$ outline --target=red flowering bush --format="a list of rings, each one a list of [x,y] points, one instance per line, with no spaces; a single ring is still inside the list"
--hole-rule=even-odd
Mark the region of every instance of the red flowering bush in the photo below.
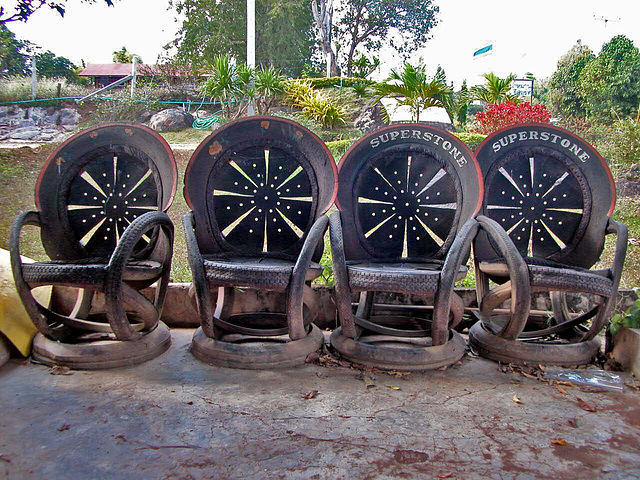
[[[547,108],[541,104],[532,105],[527,102],[517,104],[513,102],[505,102],[500,104],[489,104],[487,110],[477,113],[473,124],[470,130],[478,133],[487,135],[503,127],[516,124],[535,122],[549,123],[551,115]]]

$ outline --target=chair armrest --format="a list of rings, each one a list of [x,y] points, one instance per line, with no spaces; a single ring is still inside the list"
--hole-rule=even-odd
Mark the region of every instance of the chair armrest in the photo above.
[[[531,287],[528,267],[512,241],[502,227],[496,222],[487,217],[481,215],[476,218],[482,229],[486,232],[508,265],[511,288],[511,314],[508,322],[498,334],[503,338],[514,340],[524,329],[529,316],[531,297]]]
[[[20,214],[13,222],[10,235],[10,257],[14,281],[16,286],[16,289],[29,316],[41,333],[50,337],[58,339],[62,339],[69,335],[69,329],[64,326],[61,326],[55,329],[50,328],[46,318],[41,312],[41,307],[31,293],[31,289],[24,279],[20,247],[20,235],[24,226],[35,226],[40,227],[40,221],[39,212],[35,211],[27,211]]]
[[[456,237],[447,254],[440,276],[439,286],[434,301],[434,309],[432,325],[432,339],[433,345],[443,345],[448,340],[448,333],[449,317],[451,306],[451,296],[453,292],[457,275],[462,262],[468,257],[470,250],[472,241],[475,237],[479,228],[479,223],[473,218],[465,222]]]
[[[334,290],[337,312],[342,328],[342,334],[350,338],[355,338],[357,334],[351,301],[352,301],[352,293],[349,284],[349,280],[344,249],[344,243],[342,231],[341,216],[341,212],[334,212],[330,218],[330,238],[332,253],[332,260],[334,280],[335,280]]]
[[[586,341],[595,337],[609,320],[616,302],[617,294],[626,255],[628,243],[628,229],[626,225],[609,218],[606,234],[615,234],[617,238],[614,257],[611,268],[612,291],[611,294],[600,308],[596,317],[592,322],[588,332],[584,335],[582,340]]]
[[[145,233],[151,229],[159,226],[167,237],[171,246],[170,252],[163,265],[163,271],[157,291],[162,301],[169,281],[173,242],[173,235],[174,229],[173,224],[166,213],[155,211],[144,214],[134,220],[123,233],[108,263],[104,286],[105,302],[107,317],[117,338],[121,340],[134,340],[143,336],[131,327],[124,308],[122,285],[124,271],[136,245]],[[162,302],[156,306],[157,318],[155,322],[159,319],[162,308]]]
[[[199,313],[202,329],[206,336],[210,338],[215,338],[214,313],[212,306],[211,295],[204,265],[204,261],[199,248],[195,232],[196,226],[194,212],[188,212],[182,218],[185,234],[189,263],[192,273],[192,283],[195,288],[195,292],[196,306]]]
[[[287,316],[289,323],[289,334],[292,339],[297,339],[302,338],[307,335],[304,330],[303,315],[303,294],[305,283],[306,274],[312,260],[313,255],[317,247],[322,240],[328,226],[329,218],[325,215],[321,215],[314,223],[308,234],[295,264],[288,289],[287,302]]]

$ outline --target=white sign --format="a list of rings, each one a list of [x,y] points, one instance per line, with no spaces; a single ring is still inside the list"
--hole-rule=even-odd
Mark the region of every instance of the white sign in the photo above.
[[[530,99],[533,95],[533,79],[516,79],[511,82],[511,88],[510,93],[518,96],[522,99]]]

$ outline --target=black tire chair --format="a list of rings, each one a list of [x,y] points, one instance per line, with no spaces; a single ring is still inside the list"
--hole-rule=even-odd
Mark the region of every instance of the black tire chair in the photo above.
[[[472,239],[480,227],[474,218],[482,198],[482,181],[474,155],[460,140],[445,131],[422,124],[403,124],[383,128],[367,135],[354,144],[340,162],[337,203],[340,211],[331,215],[330,232],[335,282],[335,298],[341,327],[332,332],[331,343],[342,356],[354,362],[383,369],[424,370],[449,365],[459,360],[465,352],[465,340],[453,329],[462,319],[465,304],[453,290],[455,281],[464,278]],[[435,300],[432,319],[395,315],[375,315],[374,292],[393,292],[419,295]],[[353,314],[352,301],[355,292],[360,292],[357,311]]]
[[[256,116],[232,122],[217,130],[203,141],[190,159],[185,175],[185,199],[192,210],[183,217],[190,265],[193,273],[192,289],[201,321],[192,341],[191,352],[201,361],[220,366],[252,369],[285,368],[303,364],[308,354],[317,350],[323,342],[322,332],[312,323],[316,312],[315,299],[309,283],[321,274],[323,268],[318,264],[323,250],[323,236],[328,226],[328,217],[322,214],[334,203],[336,188],[336,165],[328,149],[317,136],[297,123],[282,118]],[[234,288],[246,288],[284,293],[281,312],[234,313]],[[213,311],[211,288],[217,288],[216,307]]]
[[[25,308],[39,332],[34,339],[32,356],[34,360],[49,365],[59,365],[77,369],[101,369],[131,365],[152,359],[168,349],[171,342],[169,330],[160,320],[169,279],[173,245],[173,225],[165,212],[171,204],[177,188],[177,168],[170,146],[154,131],[141,125],[117,123],[97,126],[78,133],[59,146],[48,158],[37,181],[35,199],[37,211],[22,212],[13,223],[10,240],[10,252],[15,284]],[[53,307],[38,304],[30,290],[43,285],[76,287],[78,294],[72,311],[54,311]],[[25,224],[40,227],[41,240],[49,261],[23,263],[20,254],[20,235]],[[105,313],[92,311],[92,300],[97,292],[104,294]],[[155,300],[149,301],[139,291],[157,282]]]
[[[615,204],[615,184],[606,163],[592,146],[568,131],[548,124],[524,124],[505,128],[490,135],[475,151],[486,182],[482,214],[499,225],[500,235],[511,251],[516,249],[526,268],[512,268],[496,250],[496,241],[481,232],[474,243],[477,293],[481,319],[470,330],[470,345],[481,355],[500,362],[543,364],[566,366],[589,363],[601,346],[597,335],[609,320],[614,306],[627,248],[627,227],[610,218]],[[589,270],[600,259],[606,234],[617,234],[614,261],[609,269]],[[593,294],[596,306],[582,314],[571,314],[567,302],[567,293]],[[531,311],[531,295],[535,292],[550,292],[552,312]],[[510,310],[505,313],[496,308],[506,300],[511,300]],[[489,290],[489,280],[498,284]]]

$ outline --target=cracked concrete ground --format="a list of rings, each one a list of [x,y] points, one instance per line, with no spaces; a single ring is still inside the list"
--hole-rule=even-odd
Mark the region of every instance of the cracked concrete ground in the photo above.
[[[477,358],[466,358],[461,365],[442,371],[415,373],[399,378],[378,373],[364,383],[358,370],[307,365],[290,371],[243,371],[218,368],[200,363],[187,351],[193,330],[174,329],[172,348],[159,358],[139,366],[100,372],[75,372],[71,375],[52,375],[47,367],[13,360],[0,370],[0,479],[220,479],[243,478],[310,479],[482,478],[493,479],[640,479],[640,393],[634,391],[591,393],[565,386],[566,394],[554,386],[516,374],[500,372],[496,363]],[[598,410],[591,413],[580,408],[577,397]],[[304,400],[303,395],[317,389],[318,395]],[[563,439],[568,445],[552,445],[552,439]]]

